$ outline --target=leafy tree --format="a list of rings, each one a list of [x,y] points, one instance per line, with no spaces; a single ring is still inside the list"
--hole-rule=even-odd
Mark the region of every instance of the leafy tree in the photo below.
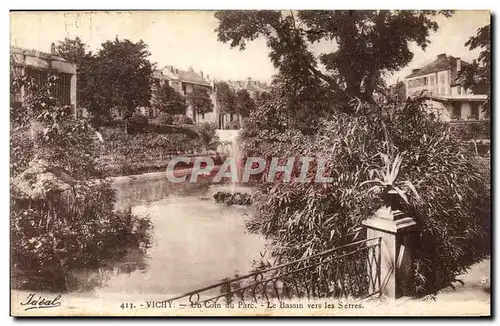
[[[480,94],[486,94],[490,97],[491,88],[490,84],[491,56],[491,43],[490,24],[478,29],[477,34],[469,38],[465,45],[467,47],[471,50],[478,48],[482,50],[479,55],[478,59],[471,64],[466,66],[461,70],[460,74],[464,79],[464,88],[471,89],[473,93]],[[489,101],[483,108],[488,115],[490,111],[490,106]]]
[[[208,149],[214,149],[214,151],[219,143],[218,135],[217,137],[216,132],[217,129],[215,123],[204,122],[204,123],[198,125],[195,129],[199,137],[199,141],[200,141],[202,145]]]
[[[270,94],[267,92],[263,92],[263,94],[262,92],[258,98],[258,101],[265,101],[270,99]]]
[[[119,108],[124,114],[125,118],[130,117],[138,106],[148,106],[151,97],[150,84],[150,78],[152,71],[152,64],[146,59],[149,55],[146,44],[142,40],[136,43],[126,39],[122,40],[106,41],[96,55],[85,51],[86,45],[78,38],[72,39],[66,39],[57,45],[56,51],[61,57],[78,64],[78,94],[79,102],[95,116],[109,118],[113,108]]]
[[[86,44],[82,42],[80,38],[76,37],[75,39],[71,39],[67,37],[63,41],[59,41],[55,49],[57,55],[65,59],[70,62],[76,63],[79,69],[81,67],[85,59],[91,57],[92,53],[86,51]]]
[[[215,86],[216,98],[221,112],[228,113],[236,113],[236,96],[234,90],[225,82],[218,82]]]
[[[364,98],[371,101],[373,93],[382,82],[384,74],[396,71],[405,66],[412,60],[413,55],[408,46],[410,42],[414,42],[424,50],[430,42],[429,33],[437,30],[438,24],[431,18],[439,13],[450,16],[451,11],[418,11],[402,10],[390,11],[386,10],[344,11],[307,11],[291,12],[257,10],[219,11],[215,15],[219,22],[217,30],[219,40],[244,50],[246,43],[262,36],[266,38],[270,50],[270,57],[272,62],[282,75],[294,77],[298,85],[310,84],[309,78],[326,85],[341,96],[343,101],[352,97]],[[330,52],[315,56],[310,43],[333,41],[337,44]],[[325,73],[318,67],[320,63],[325,67]]]
[[[185,114],[187,106],[183,97],[178,93],[170,86],[165,84],[159,87],[155,93],[152,98],[152,106],[160,110],[161,112],[166,113],[173,115],[178,114]]]
[[[276,128],[282,131],[289,129],[297,129],[306,134],[317,131],[317,124],[320,119],[327,118],[340,109],[345,110],[338,105],[338,96],[325,87],[318,85],[317,80],[311,79],[303,80],[304,84],[300,84],[296,78],[284,75],[278,75],[272,83],[272,89],[270,94],[259,101],[259,105],[268,114],[261,122],[263,128],[272,130]],[[347,108],[348,112],[352,109]]]
[[[77,74],[78,78],[77,85],[77,91],[78,105],[87,108],[92,112],[94,107],[99,107],[99,103],[95,103],[95,95],[101,84],[95,84],[100,80],[95,75],[97,67],[95,62],[96,60],[92,52],[86,50],[87,46],[83,43],[79,37],[74,38],[76,39],[65,38],[64,41],[59,41],[55,49],[57,55],[69,61],[77,64]]]
[[[150,77],[152,73],[152,66],[148,59],[149,53],[147,50],[147,46],[142,40],[136,43],[126,39],[122,41],[117,38],[113,41],[107,41],[102,44],[102,48],[97,53],[93,68],[91,81],[94,85],[93,89],[94,93],[92,100],[94,113],[110,116],[112,108],[117,108],[123,112],[126,120],[133,114],[137,107],[149,105],[151,96],[150,83]]]
[[[394,95],[396,95],[398,101],[401,103],[405,102],[406,98],[406,87],[404,82],[402,81],[398,81],[394,86],[394,90],[393,88]]]
[[[394,103],[398,105],[403,105],[406,101],[406,87],[404,82],[402,81],[398,81],[398,82],[394,84],[383,89],[378,90],[378,91],[382,96],[384,104],[385,103]]]
[[[241,114],[242,117],[248,117],[250,114],[250,112],[254,111],[256,107],[255,103],[247,91],[243,89],[244,90],[239,90],[236,94],[236,111]]]
[[[198,114],[202,114],[207,113],[212,111],[213,105],[211,100],[206,90],[202,88],[198,87],[193,87],[193,91],[187,95],[187,100],[189,104],[193,109],[194,117]]]
[[[105,92],[109,96],[107,100],[112,106],[123,109],[126,117],[131,116],[138,106],[148,106],[151,97],[150,82],[150,77],[152,73],[152,66],[147,58],[150,54],[147,50],[147,46],[142,40],[136,43],[126,40],[121,41],[117,38],[113,41],[108,41],[103,44],[97,55],[99,59],[102,81],[107,86]]]

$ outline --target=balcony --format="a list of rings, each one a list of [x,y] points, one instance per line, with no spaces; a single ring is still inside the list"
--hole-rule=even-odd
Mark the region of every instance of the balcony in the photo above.
[[[488,96],[487,95],[479,94],[474,94],[452,95],[435,95],[429,94],[431,95],[426,96],[433,100],[446,101],[476,101],[483,102],[488,100]]]

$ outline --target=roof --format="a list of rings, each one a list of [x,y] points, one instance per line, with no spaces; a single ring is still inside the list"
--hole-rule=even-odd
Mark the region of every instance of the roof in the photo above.
[[[410,78],[414,77],[421,76],[449,69],[456,66],[457,58],[452,56],[438,55],[437,59],[421,68],[417,71],[410,74],[405,78]],[[461,66],[470,65],[466,61],[461,60]]]
[[[187,82],[197,84],[211,86],[210,82],[197,73],[193,71],[188,71],[178,70],[177,74],[180,80],[184,82]]]
[[[165,77],[161,71],[157,70],[153,70],[152,75],[153,78],[160,79],[164,79]]]
[[[12,46],[11,45],[10,50],[11,54],[20,54],[29,56],[36,57],[48,60],[57,61],[67,62],[67,60],[63,59],[63,58],[50,53],[41,51],[34,49],[30,49]]]
[[[177,80],[183,82],[194,84],[207,86],[211,86],[210,82],[199,74],[195,72],[191,69],[187,71],[174,68],[173,66],[166,66],[163,71],[163,73],[168,79],[173,80]]]
[[[245,80],[235,81],[228,81],[227,83],[232,87],[236,89],[242,89],[259,92],[269,92],[267,83],[259,81],[253,80],[249,79]]]

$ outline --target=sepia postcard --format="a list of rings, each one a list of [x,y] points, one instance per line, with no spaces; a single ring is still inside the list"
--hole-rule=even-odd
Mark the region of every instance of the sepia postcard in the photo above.
[[[226,10],[214,11],[10,11],[10,313],[15,316],[491,316],[491,152],[490,148],[491,46],[491,13],[487,10]]]

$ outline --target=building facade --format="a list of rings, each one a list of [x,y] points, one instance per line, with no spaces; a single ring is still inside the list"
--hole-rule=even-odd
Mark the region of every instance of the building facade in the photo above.
[[[204,113],[197,113],[189,99],[198,98],[202,98],[212,102],[213,83],[209,81],[209,76],[204,76],[203,72],[197,73],[191,67],[186,71],[170,66],[166,66],[162,70],[153,70],[151,90],[153,102],[159,88],[165,85],[169,85],[172,89],[183,97],[187,106],[186,115],[192,119],[195,123],[199,123],[211,120],[215,122],[215,118],[211,118],[212,112]],[[152,105],[148,107],[137,108],[140,113],[154,119],[160,112]]]
[[[153,102],[157,90],[164,85],[168,85],[178,93],[182,95],[185,100],[188,107],[186,114],[197,124],[207,122],[216,124],[219,129],[226,129],[229,124],[234,121],[242,122],[242,117],[236,113],[231,114],[222,112],[219,104],[217,100],[217,92],[216,85],[218,81],[211,79],[209,75],[202,72],[197,73],[191,68],[186,71],[171,66],[167,66],[160,70],[155,70],[152,77],[153,81],[152,86],[152,100]],[[269,92],[269,88],[266,83],[249,79],[241,81],[225,81],[235,92],[242,90],[246,90],[254,101],[257,101],[263,93]],[[197,113],[188,99],[197,97],[201,97],[205,99],[209,99],[212,104],[212,111],[205,113]],[[140,113],[154,119],[159,114],[152,104],[148,109],[143,107],[138,109]]]
[[[246,90],[254,101],[257,102],[264,93],[268,93],[270,89],[267,83],[247,78],[246,80],[228,81],[223,81],[226,83],[236,92],[240,90]],[[217,112],[215,109],[216,114],[218,129],[226,129],[227,125],[234,121],[238,121],[241,126],[242,120],[242,116],[238,113],[228,113],[220,112],[220,107],[216,102]],[[214,87],[214,96],[215,104],[216,100],[216,93],[217,91]]]
[[[228,83],[235,91],[242,90],[246,90],[254,101],[256,101],[265,93],[269,92],[270,90],[266,82],[256,81],[258,80],[252,80],[250,77],[245,80],[235,81],[228,81]]]
[[[444,121],[465,120],[482,120],[488,118],[482,109],[487,101],[487,95],[481,94],[472,94],[470,90],[463,88],[463,82],[459,75],[460,70],[465,66],[470,64],[458,58],[444,54],[438,54],[437,59],[432,62],[419,69],[413,69],[412,73],[405,78],[406,97],[421,96],[426,96],[426,104],[430,112],[434,114],[440,119]]]
[[[76,117],[82,114],[77,108],[77,65],[53,54],[30,49],[14,47],[10,47],[11,63],[12,72],[14,77],[31,76],[37,86],[42,86],[46,84],[49,75],[55,75],[58,77],[56,81],[55,94],[53,94],[61,105],[68,105],[72,107],[72,112]],[[21,106],[27,97],[27,89],[23,86],[18,93],[13,95],[11,99],[11,106]]]

